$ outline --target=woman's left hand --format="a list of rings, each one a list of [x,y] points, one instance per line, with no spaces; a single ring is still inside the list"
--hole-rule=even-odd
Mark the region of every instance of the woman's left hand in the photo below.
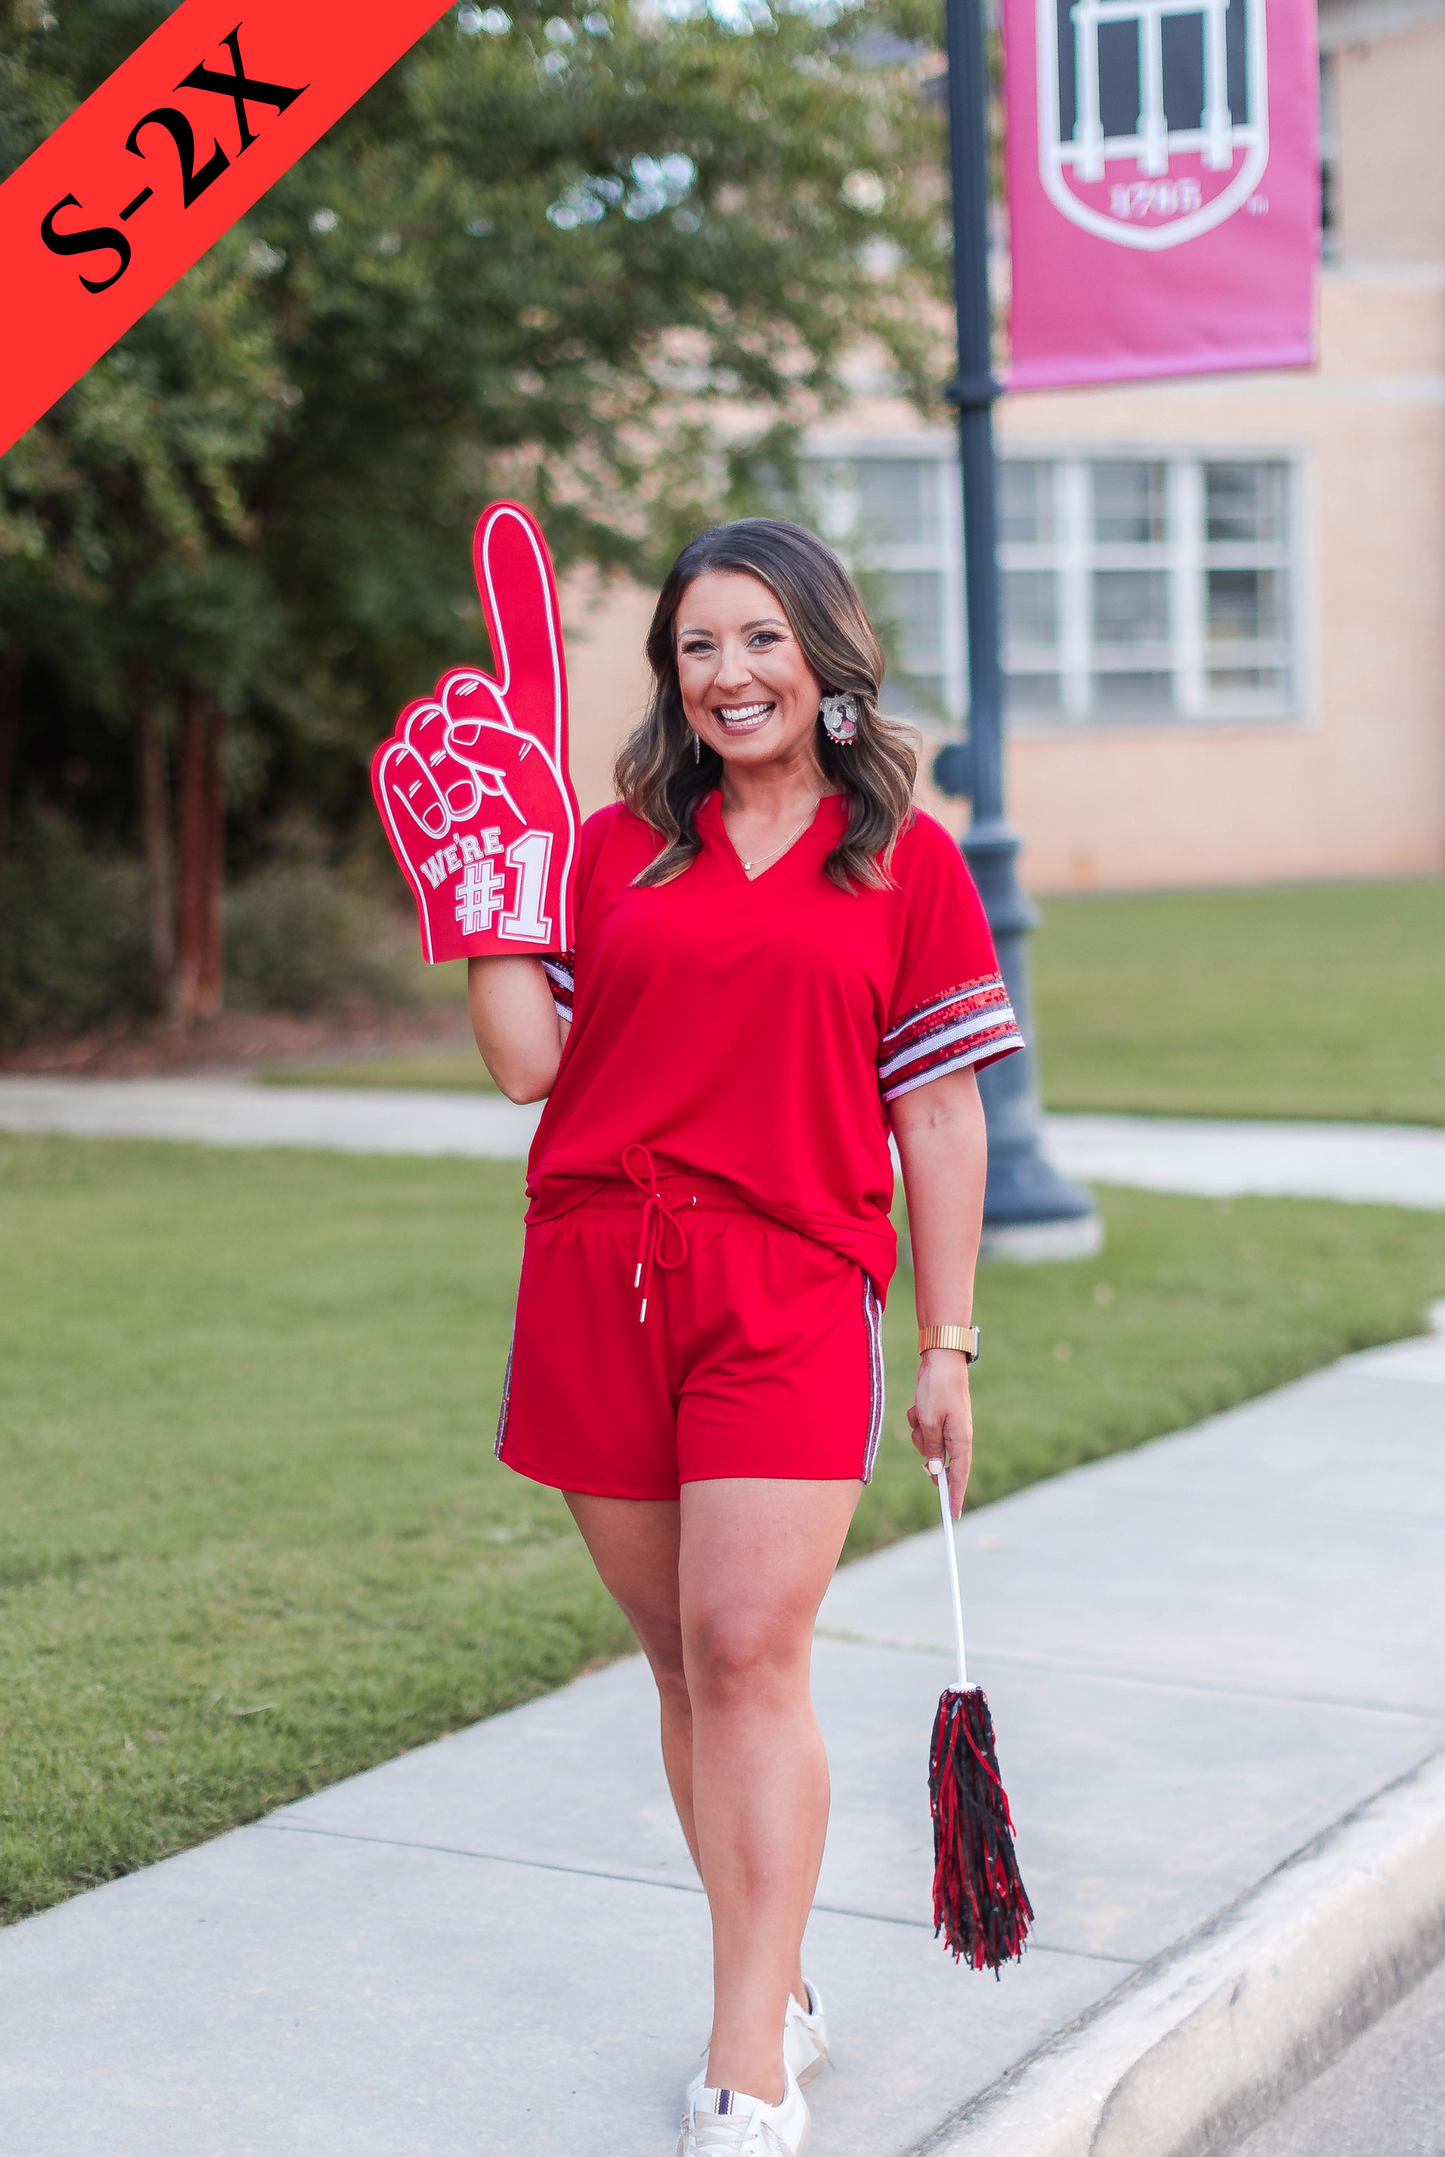
[[[941,1458],[947,1460],[951,1511],[955,1519],[960,1516],[970,1472],[972,1451],[972,1420],[967,1361],[961,1350],[931,1348],[921,1358],[915,1401],[907,1413],[914,1444],[925,1462]]]

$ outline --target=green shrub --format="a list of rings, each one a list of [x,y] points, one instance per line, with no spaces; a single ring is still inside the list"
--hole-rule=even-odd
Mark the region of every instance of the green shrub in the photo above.
[[[404,927],[391,909],[352,888],[341,875],[309,859],[281,859],[256,872],[227,896],[225,910],[226,992],[229,1003],[255,1009],[309,1012],[360,1000],[393,1005],[411,1002],[413,993],[401,970]]]
[[[139,863],[89,851],[72,822],[54,813],[30,812],[18,818],[5,859],[0,862],[0,1047],[15,1047],[40,1030],[82,1028],[147,1004],[150,992],[144,890]]]

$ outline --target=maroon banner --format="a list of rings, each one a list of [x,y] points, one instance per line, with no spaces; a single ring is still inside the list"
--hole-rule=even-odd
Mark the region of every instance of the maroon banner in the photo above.
[[[1010,389],[1042,388],[1246,368],[1307,365],[1313,358],[1314,272],[1319,251],[1318,89],[1314,0],[1004,0],[1007,154],[1012,270]]]
[[[0,453],[38,418],[443,14],[442,0],[234,0],[186,0],[0,187],[0,269],[7,331],[0,381]]]

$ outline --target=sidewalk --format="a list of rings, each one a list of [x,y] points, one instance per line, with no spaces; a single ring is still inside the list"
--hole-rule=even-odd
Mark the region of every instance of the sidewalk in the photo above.
[[[223,1146],[296,1146],[358,1152],[524,1159],[541,1110],[482,1093],[269,1086],[208,1078],[121,1080],[0,1078],[0,1129],[188,1140]],[[1249,1193],[1322,1197],[1445,1210],[1445,1131],[1403,1126],[1055,1114],[1045,1119],[1048,1150],[1071,1178],[1222,1197]]]
[[[81,1136],[180,1140],[227,1147],[298,1147],[361,1153],[525,1159],[542,1106],[521,1107],[494,1093],[264,1085],[236,1079],[186,1078],[109,1079],[4,1077],[0,1077],[0,1129]]]
[[[904,2157],[925,2150],[1171,2156],[1207,2146],[1127,2124],[1141,2041],[1172,2102],[1198,2125],[1269,2012],[1228,1972],[1230,1941],[1245,1943],[1248,1970],[1299,1999],[1321,2001],[1309,2039],[1321,2057],[1433,1951],[1419,1926],[1445,1922],[1445,1888],[1413,1866],[1407,1920],[1360,1923],[1304,1982],[1287,1953],[1257,1944],[1318,1899],[1336,1823],[1445,1745],[1445,1337],[1364,1353],[1178,1436],[1071,1473],[969,1516],[959,1533],[974,1674],[988,1688],[1036,1916],[1036,1939],[1000,1983],[956,1968],[931,1936],[925,1759],[931,1717],[949,1677],[947,1592],[936,1534],[867,1558],[838,1576],[823,1608],[814,1684],[834,1766],[834,1823],[806,1953],[825,1996],[838,2064],[814,2086],[816,2157]],[[679,2096],[709,2022],[706,1912],[668,1805],[649,1677],[636,1659],[581,1681],[0,1934],[0,2145],[9,2157],[669,2157]],[[1390,1892],[1387,1830],[1398,1792],[1343,1832],[1350,1892]],[[1433,1769],[1406,1786],[1413,1830],[1445,1846],[1445,1782]],[[1154,2014],[1161,1985],[1194,2019],[1135,2043],[1126,2073],[1120,2021]],[[1244,1989],[1251,2028],[1210,2042],[1197,2008],[1228,2016]]]

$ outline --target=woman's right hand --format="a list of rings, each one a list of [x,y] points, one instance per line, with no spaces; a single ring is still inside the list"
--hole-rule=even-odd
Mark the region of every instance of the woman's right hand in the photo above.
[[[550,984],[539,959],[532,956],[471,957],[468,961],[468,1000],[474,1033],[482,1059],[500,1090],[513,1102],[528,1103],[546,1099],[553,1087],[568,1026],[557,1015]]]

